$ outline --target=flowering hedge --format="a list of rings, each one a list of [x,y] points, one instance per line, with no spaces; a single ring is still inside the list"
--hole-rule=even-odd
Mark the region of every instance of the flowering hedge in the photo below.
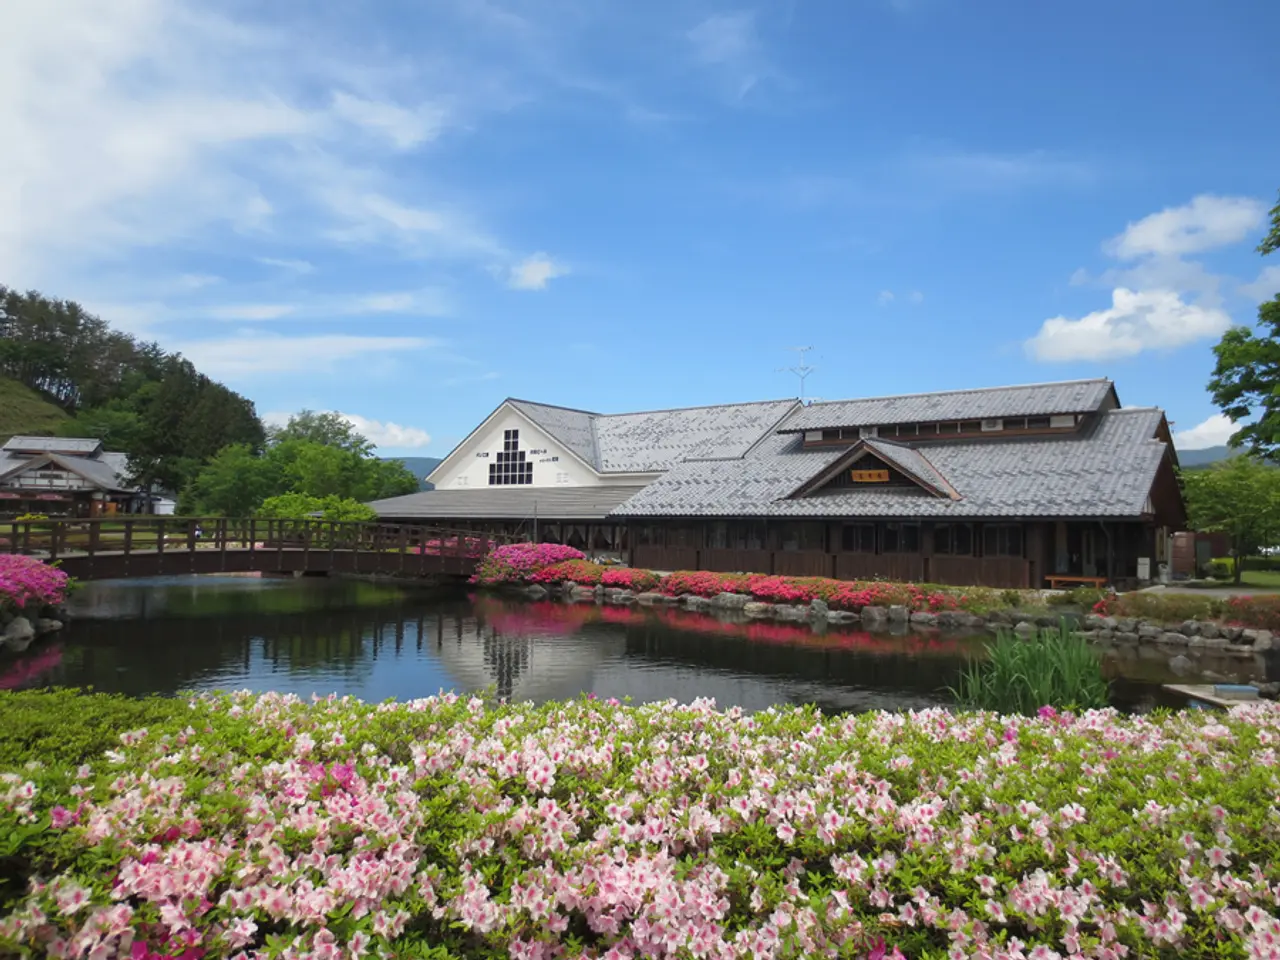
[[[854,582],[829,579],[681,570],[661,577],[651,571],[630,568],[608,567],[586,561],[579,550],[552,544],[519,544],[497,548],[483,562],[471,582],[484,585],[523,582],[547,584],[569,582],[590,586],[620,587],[638,592],[657,591],[672,596],[687,594],[710,598],[722,593],[742,593],[762,602],[804,604],[819,598],[835,609],[858,610],[867,605],[904,605],[915,611],[988,610],[1001,604],[996,592],[985,588],[948,588],[932,585],[879,582]]]
[[[536,572],[565,560],[584,559],[585,555],[580,551],[567,545],[520,543],[497,547],[481,560],[476,572],[471,579],[472,583],[490,585],[527,581]]]
[[[1111,711],[1019,718],[933,711],[826,718],[802,708],[746,716],[703,702],[626,707],[593,701],[496,707],[452,696],[378,705],[245,695],[194,701],[189,718],[121,735],[119,747],[79,767],[30,764],[0,778],[0,835],[7,838],[5,870],[25,872],[26,889],[0,888],[0,954],[63,957],[299,957],[568,958],[980,957],[995,960],[1151,957],[1227,960],[1276,957],[1280,935],[1280,817],[1275,808],[1280,707],[1257,703],[1225,715],[1202,712],[1127,718]]]
[[[1187,620],[1214,620],[1244,627],[1266,629],[1280,632],[1280,595],[1270,594],[1251,596],[1216,597],[1192,593],[1158,593],[1132,592],[1100,600],[1093,608],[1094,612],[1104,615],[1125,618],[1144,619],[1164,623],[1174,623]]]
[[[0,554],[0,609],[8,608],[26,611],[32,607],[38,612],[41,607],[59,605],[64,602],[68,584],[68,577],[66,573],[35,558],[20,555]]]

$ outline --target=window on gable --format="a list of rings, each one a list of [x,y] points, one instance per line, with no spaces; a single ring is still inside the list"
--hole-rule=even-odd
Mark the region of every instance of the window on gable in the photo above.
[[[899,424],[896,431],[897,436],[901,437],[918,435],[918,425],[913,423],[909,424]]]
[[[841,439],[841,431],[838,429],[826,429],[822,431],[822,441],[837,441]]]
[[[519,431],[515,429],[504,430],[503,450],[495,455],[494,461],[489,466],[489,485],[531,485],[533,480],[533,463],[527,460],[526,452],[519,449]]]
[[[885,524],[882,535],[882,553],[918,553],[920,549],[920,528],[918,524],[892,522]]]
[[[982,420],[973,420],[971,421],[964,421],[959,424],[961,433],[978,433],[982,431]]]
[[[1051,422],[1050,417],[1028,417],[1026,421],[1027,428],[1037,430],[1050,428]]]
[[[1023,530],[1020,525],[1010,524],[986,525],[983,530],[983,552],[985,556],[1023,557]]]
[[[967,524],[940,524],[935,527],[934,553],[941,555],[966,556],[972,555],[973,549],[972,527]]]
[[[1003,418],[1003,430],[1018,430],[1025,429],[1027,425],[1026,418]]]

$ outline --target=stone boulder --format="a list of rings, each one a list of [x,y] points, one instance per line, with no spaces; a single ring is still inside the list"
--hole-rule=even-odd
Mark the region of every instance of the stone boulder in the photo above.
[[[711,599],[691,594],[683,598],[684,605],[689,609],[695,611],[705,611],[711,609],[712,605]]]
[[[873,605],[863,606],[860,612],[861,619],[866,626],[870,629],[875,629],[884,625],[888,618],[888,612],[884,607]]]
[[[825,622],[830,609],[828,604],[821,599],[815,598],[809,603],[809,610],[811,618]]]
[[[1201,625],[1198,621],[1192,620],[1186,620],[1181,623],[1177,631],[1188,637],[1200,636],[1201,631]]]
[[[26,617],[16,616],[8,623],[0,635],[0,649],[7,648],[16,651],[24,650],[36,636],[36,629]]]
[[[1239,641],[1243,633],[1243,628],[1235,626],[1224,626],[1219,629],[1222,636],[1232,643]]]
[[[1185,677],[1193,674],[1197,671],[1192,661],[1183,655],[1178,655],[1169,660],[1169,668],[1176,676]]]
[[[774,606],[774,616],[778,619],[792,621],[802,621],[809,618],[809,606],[797,605],[779,604]]]
[[[62,621],[52,618],[40,618],[35,625],[36,632],[41,635],[56,632],[62,630],[65,624]]]
[[[1139,637],[1137,633],[1125,631],[1117,631],[1114,636],[1114,640],[1119,643],[1126,644],[1139,644]]]
[[[1163,645],[1170,646],[1187,646],[1189,642],[1189,638],[1183,634],[1172,632],[1167,632],[1162,634],[1158,637],[1157,642]]]
[[[1137,630],[1137,621],[1132,618],[1117,618],[1114,629],[1122,633],[1132,633],[1136,634]]]
[[[1143,622],[1139,624],[1136,632],[1141,640],[1146,641],[1153,641],[1159,638],[1163,632],[1159,626],[1154,623]]]
[[[528,599],[533,600],[541,600],[545,599],[549,596],[549,592],[546,587],[539,584],[531,584],[526,586],[521,590],[521,594]]]
[[[754,601],[743,605],[742,612],[746,617],[755,619],[766,618],[772,616],[774,612],[774,608],[772,604]]]
[[[936,614],[924,611],[917,611],[910,614],[910,622],[914,625],[918,625],[924,627],[932,627],[937,625],[938,618]]]
[[[841,610],[829,610],[826,615],[828,622],[835,624],[847,624],[859,621],[859,616],[851,611]]]
[[[662,594],[654,592],[643,592],[636,596],[637,602],[643,605],[652,605],[666,602],[667,598]]]
[[[1204,622],[1199,622],[1199,636],[1209,639],[1216,639],[1222,634],[1217,623],[1210,621]]]
[[[1038,627],[1033,620],[1023,620],[1014,625],[1013,632],[1018,636],[1024,638],[1032,637],[1038,633]]]
[[[904,623],[908,622],[910,615],[909,609],[903,605],[893,605],[888,608],[888,620],[892,623]]]
[[[719,594],[710,601],[712,606],[721,609],[742,609],[753,600],[750,595],[725,592]]]
[[[635,602],[635,596],[633,592],[624,588],[609,588],[605,590],[604,599],[608,602],[614,604],[629,604]]]

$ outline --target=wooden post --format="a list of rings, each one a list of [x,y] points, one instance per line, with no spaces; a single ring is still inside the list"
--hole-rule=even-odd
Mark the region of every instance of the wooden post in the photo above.
[[[49,551],[49,559],[53,560],[57,558],[59,550],[59,541],[63,533],[63,521],[57,521],[51,525],[51,531]]]
[[[257,533],[256,530],[256,518],[250,518],[248,525],[248,548],[251,560],[250,565],[252,566],[253,558],[256,552]]]
[[[126,558],[130,556],[132,548],[134,519],[129,518],[124,521],[124,534],[123,551]]]
[[[165,548],[165,530],[166,522],[162,517],[155,522],[154,528],[156,532],[155,536],[156,542],[156,550],[159,555],[163,555]]]
[[[221,571],[226,572],[227,568],[226,554],[227,550],[228,526],[228,520],[225,518],[220,518],[217,525],[217,531],[216,536],[220,556],[219,567]]]
[[[89,529],[89,537],[87,547],[87,551],[90,556],[94,556],[98,552],[100,537],[100,521],[96,522],[92,522]]]

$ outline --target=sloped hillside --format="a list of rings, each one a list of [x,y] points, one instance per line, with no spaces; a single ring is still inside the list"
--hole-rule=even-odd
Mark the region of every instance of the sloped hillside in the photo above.
[[[12,379],[0,377],[0,444],[15,435],[49,435],[55,433],[58,427],[70,418],[65,412],[22,384]]]

